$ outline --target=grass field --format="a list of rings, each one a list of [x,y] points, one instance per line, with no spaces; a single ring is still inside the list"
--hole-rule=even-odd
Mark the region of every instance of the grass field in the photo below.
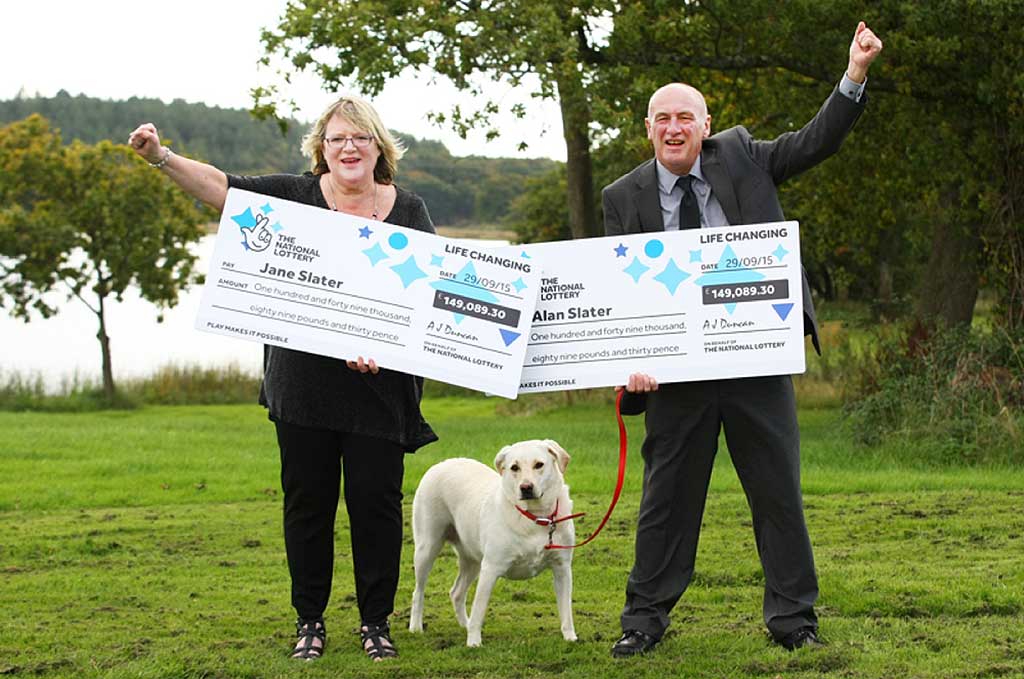
[[[327,615],[328,653],[319,663],[299,664],[286,658],[292,635],[287,573],[281,536],[277,453],[271,425],[257,406],[190,406],[79,414],[0,413],[0,677],[286,677],[872,677],[1024,677],[1024,469],[937,468],[900,461],[925,458],[911,450],[855,448],[832,408],[802,411],[805,504],[821,582],[819,611],[826,648],[788,653],[768,642],[760,612],[762,585],[746,504],[723,446],[714,474],[694,583],[676,608],[669,634],[654,655],[621,662],[609,658],[632,556],[632,531],[639,501],[641,420],[631,420],[630,463],[623,497],[604,534],[576,554],[574,607],[579,643],[561,640],[549,572],[527,582],[499,581],[488,612],[482,649],[467,649],[446,597],[456,564],[449,552],[439,558],[427,593],[425,634],[406,632],[412,581],[412,534],[407,525],[402,578],[393,622],[402,658],[375,667],[359,651],[345,512],[339,512],[335,589]],[[576,532],[589,535],[607,506],[614,485],[617,448],[614,414],[609,407],[589,403],[522,416],[496,415],[494,400],[446,398],[425,402],[425,411],[443,440],[406,459],[406,515],[416,483],[428,466],[448,456],[468,456],[490,462],[502,443],[528,438],[555,437],[574,455],[567,473],[577,511],[589,512]]]

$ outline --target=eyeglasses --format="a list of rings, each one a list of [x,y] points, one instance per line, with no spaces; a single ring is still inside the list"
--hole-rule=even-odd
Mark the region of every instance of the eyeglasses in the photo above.
[[[374,137],[370,135],[356,135],[352,136],[340,136],[329,138],[325,138],[324,141],[330,148],[337,150],[344,149],[349,141],[357,148],[365,148],[374,141]]]

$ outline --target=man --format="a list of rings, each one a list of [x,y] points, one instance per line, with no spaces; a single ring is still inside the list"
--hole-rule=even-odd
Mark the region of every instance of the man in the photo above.
[[[803,514],[799,465],[799,437],[792,381],[790,375],[658,385],[654,377],[639,373],[630,376],[623,411],[646,412],[646,436],[642,450],[645,463],[643,492],[637,528],[634,565],[627,582],[625,606],[621,616],[623,635],[612,647],[613,657],[628,657],[648,651],[658,643],[669,624],[669,613],[692,579],[702,516],[720,429],[724,427],[729,452],[751,508],[755,538],[765,576],[764,619],[773,639],[787,649],[819,645],[814,604],[819,593],[811,546]],[[833,155],[863,110],[867,68],[882,49],[882,42],[860,21],[853,38],[846,75],[816,115],[804,128],[769,141],[754,140],[744,127],[735,127],[713,136],[704,98],[696,88],[677,83],[666,85],[652,94],[645,123],[655,156],[603,190],[606,235],[784,221],[775,186]],[[820,353],[815,316],[805,276],[803,281],[804,327]]]

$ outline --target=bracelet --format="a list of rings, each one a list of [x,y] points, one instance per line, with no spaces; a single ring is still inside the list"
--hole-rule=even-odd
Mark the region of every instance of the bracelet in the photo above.
[[[163,158],[159,161],[155,163],[150,162],[149,165],[154,168],[159,169],[166,165],[172,153],[170,147],[164,147],[165,151]]]

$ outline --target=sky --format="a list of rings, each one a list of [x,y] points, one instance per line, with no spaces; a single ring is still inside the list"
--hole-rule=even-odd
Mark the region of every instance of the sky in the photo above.
[[[250,108],[250,88],[277,82],[274,72],[256,64],[263,53],[259,37],[262,28],[275,26],[287,0],[185,0],[142,2],[115,0],[33,2],[29,0],[0,0],[0,99],[14,98],[22,90],[28,95],[52,96],[62,88],[71,94],[116,100],[135,96],[203,103],[229,108]],[[372,100],[387,127],[419,137],[441,140],[454,155],[566,158],[558,105],[533,99],[525,89],[515,90],[503,84],[489,85],[489,92],[507,106],[519,101],[527,106],[528,117],[521,122],[510,115],[498,118],[501,138],[487,143],[482,133],[471,133],[466,140],[426,119],[430,110],[444,110],[456,102],[471,106],[471,98],[458,92],[440,77],[431,83],[430,73],[409,73],[390,83],[382,94]],[[340,92],[325,93],[314,78],[301,76],[283,93],[299,105],[298,119],[311,122]],[[525,152],[516,149],[520,140],[530,143]]]

